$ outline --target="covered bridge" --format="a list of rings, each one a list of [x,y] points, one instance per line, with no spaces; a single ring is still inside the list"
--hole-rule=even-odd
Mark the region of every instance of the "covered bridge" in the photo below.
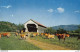
[[[24,24],[25,32],[35,32],[44,33],[44,31],[47,27],[31,19],[25,23]]]

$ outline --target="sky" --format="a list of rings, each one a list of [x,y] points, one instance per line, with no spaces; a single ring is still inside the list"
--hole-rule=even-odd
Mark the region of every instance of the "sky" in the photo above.
[[[0,21],[6,21],[11,22],[17,24],[23,24],[27,21],[31,19],[32,19],[48,27],[60,25],[65,25],[76,24],[74,25],[79,24],[80,24],[80,0],[0,0]]]

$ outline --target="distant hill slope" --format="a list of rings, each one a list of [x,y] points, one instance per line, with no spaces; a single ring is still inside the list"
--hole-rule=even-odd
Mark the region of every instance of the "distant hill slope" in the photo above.
[[[78,29],[78,25],[58,25],[60,26],[55,26],[51,28],[58,30],[57,29],[61,28],[66,30],[70,30],[69,31]]]
[[[0,32],[6,32],[15,31],[17,28],[17,26],[13,23],[8,22],[0,21]]]

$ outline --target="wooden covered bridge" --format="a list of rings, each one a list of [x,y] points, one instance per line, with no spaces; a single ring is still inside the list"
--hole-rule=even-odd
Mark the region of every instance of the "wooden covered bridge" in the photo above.
[[[35,32],[44,33],[44,31],[47,27],[31,19],[25,23],[24,24],[25,32]]]

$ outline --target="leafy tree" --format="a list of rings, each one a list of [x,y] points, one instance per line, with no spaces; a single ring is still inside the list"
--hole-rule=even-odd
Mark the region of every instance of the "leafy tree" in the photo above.
[[[10,22],[0,21],[0,32],[15,32],[16,30],[20,30],[19,31],[23,29],[24,29],[24,25],[23,24],[19,24],[17,25],[13,23]]]
[[[78,28],[80,28],[80,25],[78,25]]]
[[[0,32],[12,32],[16,31],[17,27],[14,23],[7,22],[3,21],[0,21]]]
[[[77,33],[80,33],[80,25],[78,25],[78,29],[74,31]]]
[[[25,27],[24,26],[23,24],[19,24],[18,26],[17,24],[17,29],[20,30],[21,30]]]
[[[63,34],[61,33],[67,33],[67,31],[63,29],[59,28],[57,31],[57,33]]]
[[[51,27],[50,27],[46,29],[45,32],[46,33],[47,33],[53,34],[57,31],[55,30]]]

